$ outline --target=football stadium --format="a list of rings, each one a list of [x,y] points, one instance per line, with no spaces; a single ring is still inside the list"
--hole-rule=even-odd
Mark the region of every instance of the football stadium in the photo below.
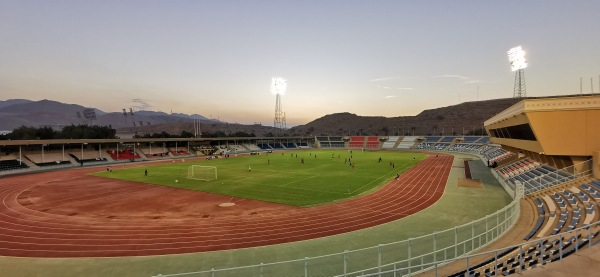
[[[3,151],[12,153],[2,156],[2,259],[3,268],[15,274],[54,276],[74,275],[101,276],[401,276],[409,275],[464,276],[506,275],[530,270],[567,259],[597,244],[600,191],[600,135],[594,120],[600,118],[600,96],[567,96],[555,98],[524,99],[485,122],[486,136],[335,136],[216,139],[218,145],[204,152],[189,145],[203,138],[151,140],[165,147],[151,149],[150,139],[1,141]]]
[[[540,6],[515,0],[501,3],[362,1],[143,1],[58,1],[52,4],[29,1],[0,3],[0,75],[0,275],[5,276],[263,277],[296,276],[390,277],[409,276],[596,276],[600,267],[600,74],[595,82],[597,69],[597,2],[580,5],[551,2]]]

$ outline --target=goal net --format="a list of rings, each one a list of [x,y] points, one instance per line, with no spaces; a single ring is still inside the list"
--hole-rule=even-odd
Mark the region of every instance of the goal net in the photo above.
[[[192,179],[206,181],[216,180],[217,178],[217,168],[213,166],[207,166],[193,165],[189,167],[188,166],[188,171],[187,178]]]

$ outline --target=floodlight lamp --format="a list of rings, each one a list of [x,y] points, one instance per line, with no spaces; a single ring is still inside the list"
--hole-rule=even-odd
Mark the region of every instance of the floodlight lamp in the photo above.
[[[515,71],[526,68],[527,64],[525,58],[525,52],[520,45],[516,47],[512,48],[508,51],[509,62],[511,63],[511,71]]]
[[[273,77],[272,79],[271,90],[272,94],[279,95],[277,94],[281,95],[285,94],[286,89],[287,85],[287,80],[283,78],[279,77]]]

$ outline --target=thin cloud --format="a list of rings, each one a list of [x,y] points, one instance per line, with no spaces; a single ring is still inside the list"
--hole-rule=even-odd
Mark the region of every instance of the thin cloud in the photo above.
[[[383,81],[390,80],[398,78],[398,77],[393,76],[389,76],[389,77],[376,78],[376,79],[369,80],[369,82],[378,82]]]
[[[377,88],[389,90],[395,89],[396,90],[414,90],[414,88],[410,87],[393,88],[388,86],[377,86]]]
[[[442,78],[454,78],[462,80],[467,80],[471,78],[465,76],[453,74],[442,74],[444,75],[439,75],[435,77]]]
[[[386,99],[395,98],[398,96],[394,95],[389,95],[382,98]]]
[[[444,75],[439,75],[434,77],[441,78],[449,78],[456,79],[462,81],[463,81],[464,84],[470,84],[481,83],[482,81],[480,80],[474,79],[470,77],[461,75],[453,74],[442,74]]]

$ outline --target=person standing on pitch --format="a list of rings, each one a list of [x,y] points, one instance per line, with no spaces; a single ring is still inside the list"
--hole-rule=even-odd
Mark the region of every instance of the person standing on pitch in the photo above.
[[[149,170],[145,169],[144,176],[148,176],[148,171]]]

